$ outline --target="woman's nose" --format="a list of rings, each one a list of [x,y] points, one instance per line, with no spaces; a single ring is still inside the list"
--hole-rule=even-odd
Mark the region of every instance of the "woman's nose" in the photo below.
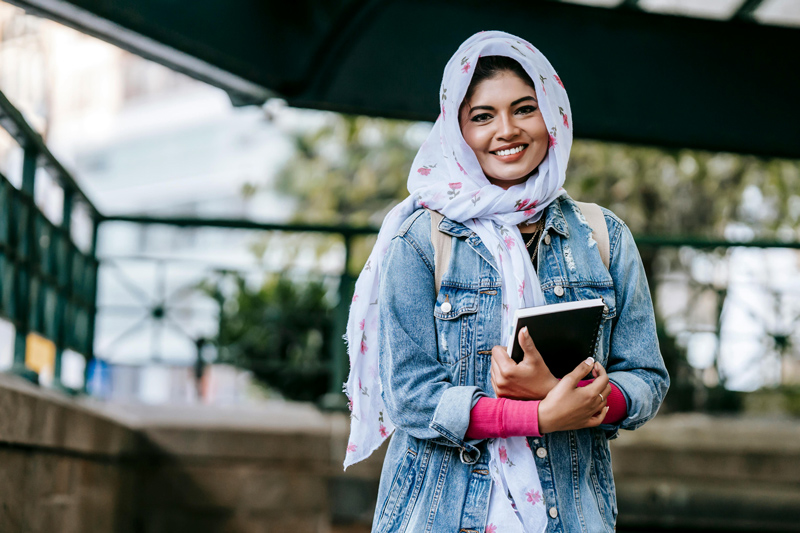
[[[497,134],[499,138],[505,139],[514,137],[519,134],[519,129],[512,116],[503,113],[499,115],[498,128]]]

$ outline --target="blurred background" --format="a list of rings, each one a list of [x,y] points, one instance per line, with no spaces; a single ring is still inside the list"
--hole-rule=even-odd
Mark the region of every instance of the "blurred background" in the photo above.
[[[486,19],[480,2],[346,2],[330,7],[309,0],[294,6],[200,3],[188,9],[168,2],[0,1],[0,296],[0,406],[9,418],[0,429],[6,504],[0,511],[2,531],[369,531],[381,457],[340,473],[348,424],[341,386],[348,368],[342,336],[354,281],[363,266],[384,215],[408,194],[405,185],[413,156],[431,128],[441,70],[457,44],[478,29],[504,29],[528,38],[549,56],[571,94],[576,132],[566,186],[572,197],[608,207],[626,221],[636,238],[654,296],[661,348],[673,382],[660,416],[639,431],[621,436],[613,449],[620,501],[620,530],[786,531],[800,528],[800,422],[800,133],[799,129],[800,3],[793,0],[599,0],[531,2],[529,20]],[[415,22],[445,17],[457,22],[447,29]]]

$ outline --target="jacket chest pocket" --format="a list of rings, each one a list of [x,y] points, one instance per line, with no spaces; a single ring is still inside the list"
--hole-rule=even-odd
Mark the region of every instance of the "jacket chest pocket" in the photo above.
[[[478,290],[446,285],[443,283],[440,289],[434,310],[436,321],[438,355],[439,361],[445,364],[454,364],[470,353],[469,347],[474,344],[475,328],[475,319],[478,309]]]

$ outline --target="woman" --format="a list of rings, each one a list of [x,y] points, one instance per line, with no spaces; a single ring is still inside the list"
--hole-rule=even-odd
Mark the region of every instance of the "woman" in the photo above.
[[[372,531],[469,532],[613,531],[617,512],[608,444],[620,428],[633,429],[655,416],[669,383],[657,343],[652,305],[641,261],[628,228],[611,212],[603,210],[610,241],[610,265],[606,269],[581,211],[562,188],[572,140],[571,110],[563,84],[545,57],[525,40],[502,32],[481,32],[468,39],[448,62],[440,91],[441,114],[414,161],[409,179],[410,196],[387,215],[373,251],[356,285],[347,332],[351,370],[346,388],[353,416],[345,467],[365,458],[394,431],[385,459]],[[519,336],[526,353],[523,362],[515,366],[502,346],[516,308],[600,297],[607,306],[595,355],[559,382],[549,373],[528,335]],[[445,215],[437,230],[451,236],[451,257],[437,294],[429,209]],[[591,370],[595,381],[578,383]]]

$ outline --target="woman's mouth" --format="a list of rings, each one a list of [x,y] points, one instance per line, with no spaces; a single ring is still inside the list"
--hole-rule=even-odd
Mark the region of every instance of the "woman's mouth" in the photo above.
[[[489,152],[499,159],[504,162],[512,162],[522,157],[523,152],[527,149],[528,145],[526,144],[522,144],[506,149]]]

